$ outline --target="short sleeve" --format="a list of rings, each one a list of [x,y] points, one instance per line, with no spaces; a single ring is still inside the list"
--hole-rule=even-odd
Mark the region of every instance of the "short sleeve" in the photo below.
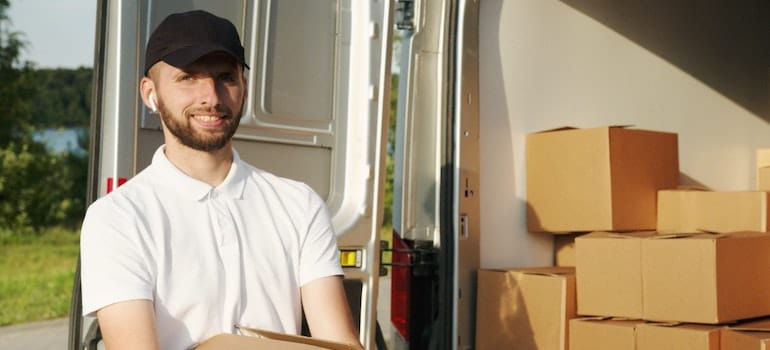
[[[153,300],[152,270],[148,267],[149,253],[147,243],[142,241],[136,220],[109,196],[92,203],[87,212],[81,230],[80,246],[81,250],[81,282],[83,305],[83,316],[94,316],[95,312],[108,305],[123,301],[142,299]]]
[[[309,211],[308,216],[309,218],[307,234],[301,246],[300,261],[300,286],[319,278],[336,275],[344,275],[340,263],[339,252],[336,239],[327,207],[320,197],[308,187],[309,195]]]

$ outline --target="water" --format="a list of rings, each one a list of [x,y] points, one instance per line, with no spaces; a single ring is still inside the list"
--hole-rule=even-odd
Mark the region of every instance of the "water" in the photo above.
[[[33,137],[36,140],[44,143],[48,149],[54,152],[82,152],[86,151],[78,145],[78,137],[79,133],[85,133],[87,130],[80,128],[58,128],[54,129],[44,129],[35,132]]]

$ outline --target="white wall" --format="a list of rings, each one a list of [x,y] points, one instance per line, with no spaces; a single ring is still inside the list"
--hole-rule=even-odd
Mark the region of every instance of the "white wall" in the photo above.
[[[480,58],[481,196],[482,268],[545,265],[552,264],[552,239],[549,234],[528,233],[526,229],[526,190],[524,140],[527,133],[566,125],[580,127],[632,124],[639,128],[675,132],[679,135],[680,168],[684,183],[696,182],[716,190],[739,190],[754,189],[755,148],[770,146],[770,124],[760,115],[726,97],[725,90],[718,91],[672,63],[565,3],[553,0],[481,1],[480,16]],[[765,69],[763,79],[768,79],[769,70]],[[769,97],[768,91],[760,91],[761,96]]]

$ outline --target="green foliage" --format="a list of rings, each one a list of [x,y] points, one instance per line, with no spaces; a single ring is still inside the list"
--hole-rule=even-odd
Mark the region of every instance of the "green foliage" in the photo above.
[[[81,67],[77,69],[41,69],[36,71],[39,88],[35,96],[36,102],[31,110],[36,127],[51,128],[61,128],[84,127],[88,125],[90,114],[92,79],[93,69]]]
[[[0,0],[0,111],[0,124],[4,126],[0,130],[0,230],[12,230],[17,234],[30,234],[52,225],[76,225],[84,214],[88,156],[84,152],[68,153],[54,153],[33,138],[36,128],[67,127],[87,127],[89,118],[91,69],[83,68],[75,70],[35,70],[33,63],[20,61],[20,54],[27,46],[22,33],[11,30],[11,20],[6,16],[9,0]],[[80,140],[81,144],[88,144],[84,136]]]
[[[9,4],[8,0],[0,0],[0,111],[0,125],[4,125],[0,130],[0,145],[6,145],[9,141],[22,137],[30,128],[30,111],[34,103],[33,99],[36,89],[33,67],[30,62],[21,62],[19,56],[26,45],[22,33],[10,30],[10,20],[6,14]]]
[[[42,228],[54,225],[63,225],[71,227],[78,225],[84,214],[87,184],[88,155],[84,152],[73,152],[55,153],[47,150],[43,144],[35,141],[28,134],[16,140],[8,143],[0,149],[0,228],[11,229],[21,232],[34,232]],[[85,136],[81,136],[80,144],[87,143]]]
[[[23,139],[18,142],[11,142],[0,150],[0,227],[16,229],[22,229],[26,227],[43,227],[65,222],[73,212],[75,203],[74,199],[66,196],[71,192],[74,179],[73,169],[66,162],[70,156],[66,154],[49,154],[43,145],[28,139]]]
[[[386,174],[384,194],[384,200],[383,207],[384,207],[382,224],[388,226],[392,226],[393,188],[394,159],[393,152],[395,148],[395,132],[397,105],[399,77],[397,74],[391,75],[390,104],[388,140],[386,162]]]

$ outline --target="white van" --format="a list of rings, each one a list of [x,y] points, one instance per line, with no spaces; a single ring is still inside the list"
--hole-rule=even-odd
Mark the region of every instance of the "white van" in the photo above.
[[[627,125],[679,133],[681,182],[722,190],[753,189],[755,148],[770,146],[769,3],[764,0],[720,2],[648,0],[644,1],[534,0],[239,0],[225,1],[203,0],[99,0],[92,121],[89,202],[117,187],[145,167],[162,139],[159,122],[140,102],[137,84],[142,75],[144,45],[152,29],[169,13],[204,8],[235,23],[244,41],[248,63],[249,93],[235,144],[242,158],[260,168],[308,183],[327,200],[342,250],[348,296],[366,349],[473,349],[475,329],[475,281],[478,268],[545,266],[554,264],[553,235],[527,232],[524,139],[527,133],[564,126]],[[386,155],[395,153],[392,266],[389,276],[381,276],[381,224]],[[78,281],[73,298],[69,349],[96,348],[100,337],[94,321],[80,317]],[[393,31],[401,35],[398,71],[400,77],[395,145],[386,149]]]

